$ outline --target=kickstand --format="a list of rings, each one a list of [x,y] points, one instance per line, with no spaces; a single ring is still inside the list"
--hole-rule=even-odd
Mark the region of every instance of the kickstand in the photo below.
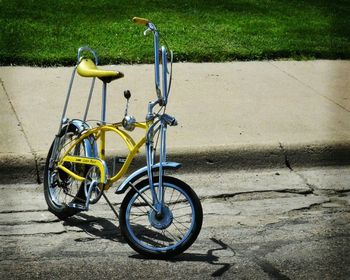
[[[118,220],[119,218],[119,216],[117,212],[113,206],[110,202],[108,198],[107,197],[104,192],[102,194],[105,199],[107,203],[110,207],[116,216]]]

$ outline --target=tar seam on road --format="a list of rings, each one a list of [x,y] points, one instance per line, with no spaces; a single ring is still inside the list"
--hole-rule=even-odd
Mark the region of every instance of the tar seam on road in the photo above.
[[[35,166],[36,174],[36,179],[38,184],[41,184],[40,174],[38,163],[38,157],[36,153],[30,143],[27,135],[23,127],[18,114],[17,113],[8,93],[5,87],[4,81],[0,78],[0,82],[6,96],[7,100],[10,105],[11,109],[13,112],[15,116],[21,131],[23,134],[26,142],[29,148],[31,153],[33,156]]]
[[[269,64],[273,66],[285,74],[298,82],[302,85],[310,89],[315,93],[320,96],[326,99],[332,103],[338,106],[347,112],[349,112],[350,114],[350,111],[342,105],[338,103],[326,96],[320,93],[312,87],[309,85],[298,79],[298,78],[291,74],[280,68],[276,65],[273,63],[269,62]]]
[[[293,170],[293,168],[292,168],[289,160],[288,157],[287,153],[284,147],[280,141],[279,143],[279,147],[281,150],[284,156],[285,164],[287,168],[289,168],[292,172]]]

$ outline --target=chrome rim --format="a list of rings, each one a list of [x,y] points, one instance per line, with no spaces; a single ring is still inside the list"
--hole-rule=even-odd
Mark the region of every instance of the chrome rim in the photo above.
[[[57,169],[55,165],[52,171],[48,170],[48,175],[49,195],[51,200],[56,207],[62,207],[66,205],[74,199],[79,190],[81,186],[81,182],[73,179],[64,172]],[[68,131],[60,140],[57,157],[56,161],[58,161],[66,152],[70,146],[69,145],[75,137],[74,133]],[[68,163],[66,167],[78,174],[84,174],[82,165]],[[85,156],[85,150],[83,145],[79,144],[69,153],[72,155],[80,155]]]

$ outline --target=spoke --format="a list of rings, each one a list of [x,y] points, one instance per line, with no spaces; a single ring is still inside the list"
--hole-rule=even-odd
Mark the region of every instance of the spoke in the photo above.
[[[130,220],[130,225],[135,228],[139,230],[137,231],[141,233],[145,230],[141,231],[143,230],[140,230],[140,227],[145,228],[152,228],[151,225],[150,225],[147,223],[143,225],[142,225],[139,223],[131,222]],[[133,230],[134,232],[136,231],[134,230]]]
[[[183,236],[186,235],[175,225],[177,224],[173,223],[174,226],[179,233]],[[180,224],[181,224],[181,223],[180,222]],[[186,232],[185,231],[185,233],[186,233]]]
[[[66,203],[67,199],[67,194],[65,194],[64,196],[64,200]]]
[[[144,214],[148,214],[148,211],[145,211],[139,208],[136,208],[136,205],[131,211],[132,213],[136,212],[136,214],[139,213]]]
[[[175,204],[174,202],[173,206],[171,210],[173,211],[174,206],[175,208],[176,203],[179,199],[182,194],[183,193],[179,193],[179,194],[176,200],[175,199]]]
[[[143,217],[141,218],[148,217],[147,213],[141,212],[137,213],[130,213],[129,217],[132,218],[130,217],[135,217],[134,219],[140,218]]]
[[[145,206],[148,205],[147,203],[144,205],[145,202],[139,198],[143,198],[139,195],[137,198],[137,202],[138,200],[140,204],[139,205],[147,210],[146,211],[145,213],[148,213],[148,208]],[[135,207],[138,207],[135,205],[134,203]],[[135,208],[138,209],[140,208]]]
[[[185,197],[181,199],[176,200],[178,201],[173,202],[169,202],[166,204],[171,205],[176,205],[181,203],[185,203],[188,202],[188,199]]]
[[[174,205],[172,211],[175,211],[188,208],[192,208],[190,204],[188,202],[188,205],[186,205],[175,208],[175,207]]]
[[[171,204],[173,195],[174,195],[175,190],[173,187],[172,190],[171,196],[169,200],[169,204]]]
[[[187,214],[177,215],[176,217],[177,219],[180,218],[188,216],[192,216],[192,214],[190,213],[185,213]],[[173,217],[174,217],[174,216],[173,215]]]
[[[185,227],[184,223],[179,221],[175,218],[173,218],[176,222],[182,226],[187,230],[190,228],[186,226]],[[174,225],[176,228],[175,224],[174,222]]]
[[[158,248],[162,248],[162,241],[164,245],[164,238],[161,238],[162,235],[158,232],[157,231],[155,236],[154,234],[151,236],[144,236],[143,240],[140,240],[143,242],[149,245],[150,246]]]
[[[142,217],[141,216],[137,217],[129,218],[130,223],[134,223],[136,225],[146,225],[148,224],[147,220],[146,220]]]
[[[143,221],[144,219],[141,218],[143,218],[145,217],[143,216],[139,216],[134,218],[129,218],[129,221],[135,224],[136,226],[136,223],[139,224],[141,223],[136,221],[140,220],[141,219],[142,219]],[[145,224],[149,224],[147,223],[145,222]]]
[[[173,237],[174,241],[179,242],[177,241],[181,241],[181,239],[177,238],[167,229],[165,229],[169,234],[170,235]]]
[[[142,194],[149,200],[152,201],[152,198],[148,196],[146,192],[147,190]],[[148,190],[149,190],[149,189],[148,188]]]
[[[146,198],[144,198],[144,195],[132,185],[131,185],[136,192],[138,196],[134,201],[134,203],[136,199],[142,198],[142,199],[149,207],[155,211],[157,210],[153,207],[151,203],[146,200]]]
[[[162,230],[162,234],[165,238],[166,237],[165,232],[165,230]],[[162,244],[163,242],[163,247],[165,247],[165,240],[163,240],[163,241]]]

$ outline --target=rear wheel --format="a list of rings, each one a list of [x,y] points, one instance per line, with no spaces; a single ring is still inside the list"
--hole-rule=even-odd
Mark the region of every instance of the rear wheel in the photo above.
[[[84,183],[76,180],[63,171],[57,168],[57,164],[70,146],[70,143],[78,137],[78,130],[74,125],[70,125],[62,129],[58,137],[51,146],[47,158],[44,173],[44,194],[49,210],[59,218],[64,219],[73,215],[79,212],[79,210],[68,206],[69,203],[85,204],[86,198],[84,188]],[[64,166],[81,177],[85,177],[88,170],[88,166],[83,164],[69,163],[65,163]],[[89,140],[85,140],[78,144],[77,144],[69,154],[77,156],[88,156],[85,147],[84,142]],[[53,152],[56,140],[57,142],[57,148],[56,152]]]
[[[131,247],[138,252],[149,257],[162,258],[172,257],[181,253],[191,246],[196,239],[201,229],[203,216],[201,204],[195,192],[186,184],[178,179],[164,176],[163,182],[164,194],[164,204],[162,207],[162,214],[158,215],[149,205],[153,205],[151,192],[148,179],[142,181],[134,187],[138,190],[131,189],[122,202],[120,213],[120,228],[126,240]],[[157,192],[158,189],[158,177],[154,177],[154,185]]]

